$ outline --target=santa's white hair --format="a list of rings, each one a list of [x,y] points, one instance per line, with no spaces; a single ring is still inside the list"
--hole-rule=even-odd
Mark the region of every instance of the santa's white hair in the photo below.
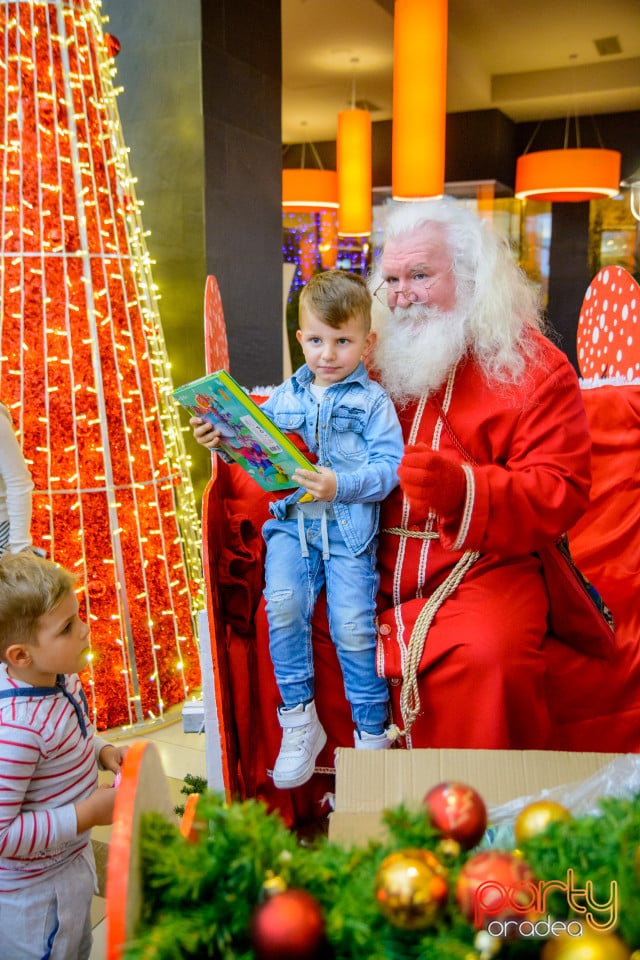
[[[443,199],[399,204],[389,213],[384,230],[383,246],[389,239],[411,234],[430,223],[442,224],[451,258],[456,287],[456,306],[451,315],[460,327],[458,334],[464,341],[463,351],[472,353],[489,381],[498,384],[517,383],[525,371],[527,358],[535,352],[533,329],[544,329],[536,292],[530,282],[514,260],[507,242],[471,210],[452,200]],[[385,366],[392,350],[391,331],[386,329],[388,319],[380,335],[379,367],[385,381]],[[379,259],[370,277],[370,287],[373,292],[383,280]],[[427,381],[425,389],[434,389],[435,385]],[[380,324],[380,317],[373,323]]]

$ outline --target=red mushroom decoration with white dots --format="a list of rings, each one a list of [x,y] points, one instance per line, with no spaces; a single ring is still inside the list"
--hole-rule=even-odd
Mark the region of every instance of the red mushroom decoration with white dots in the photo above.
[[[640,378],[640,287],[633,277],[623,267],[609,265],[598,272],[587,289],[580,312],[577,336],[577,349],[580,372],[584,379],[602,379],[619,378],[630,381]]]

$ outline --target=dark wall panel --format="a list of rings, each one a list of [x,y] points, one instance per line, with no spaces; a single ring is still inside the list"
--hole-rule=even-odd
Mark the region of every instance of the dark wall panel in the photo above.
[[[116,60],[116,84],[123,88],[117,100],[125,143],[129,147],[131,172],[137,179],[136,194],[144,203],[141,214],[153,263],[153,279],[160,293],[159,309],[175,386],[204,374],[203,329],[203,295],[206,276],[204,206],[204,150],[201,85],[201,35],[200,0],[104,0],[103,13],[110,18],[104,29],[118,37],[122,48]],[[198,493],[210,475],[210,454],[193,442],[188,446],[193,459],[192,477]]]
[[[445,156],[445,177],[448,182],[495,180],[513,189],[515,161],[515,124],[499,110],[482,110],[447,114]]]
[[[591,280],[588,256],[589,203],[574,202],[552,204],[552,228],[550,252],[549,296],[547,314],[550,323],[559,336],[558,344],[565,352],[578,372],[576,337],[579,314],[585,292]]]
[[[227,326],[232,374],[246,386],[279,382],[282,377],[282,307],[281,134],[280,77],[281,73],[280,0],[202,0],[202,100],[204,116],[206,185],[205,190],[206,242],[207,271],[218,278]]]
[[[118,101],[125,142],[130,149],[130,166],[137,181],[136,194],[144,203],[141,213],[145,229],[151,231],[146,243],[155,262],[152,273],[161,293],[160,312],[176,383],[203,373],[202,340],[184,336],[184,330],[202,322],[202,295],[205,281],[203,188],[204,184],[203,137],[200,86],[200,0],[185,0],[178,6],[171,0],[103,0],[103,11],[110,19],[105,29],[119,37],[122,49],[116,60],[116,83],[123,88]]]

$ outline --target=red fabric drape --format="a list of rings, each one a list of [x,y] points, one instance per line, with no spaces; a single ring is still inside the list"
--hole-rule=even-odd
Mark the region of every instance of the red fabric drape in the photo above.
[[[620,641],[640,641],[640,384],[615,386],[610,384],[582,391],[592,439],[592,485],[589,509],[570,533],[572,554],[578,565],[599,590],[614,613],[616,633]]]
[[[582,390],[592,438],[592,485],[589,509],[569,533],[572,554],[578,566],[597,588],[614,614],[618,654],[613,662],[596,665],[589,658],[567,657],[561,645],[551,644],[548,651],[550,697],[563,706],[558,718],[559,740],[562,749],[631,752],[639,752],[638,732],[640,719],[640,384],[606,385]]]

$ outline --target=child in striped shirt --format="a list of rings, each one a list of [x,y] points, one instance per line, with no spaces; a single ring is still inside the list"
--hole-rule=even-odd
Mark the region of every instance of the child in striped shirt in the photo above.
[[[3,956],[16,960],[88,960],[92,942],[90,908],[97,881],[89,832],[93,826],[112,823],[115,793],[111,786],[98,786],[98,765],[117,774],[126,751],[95,737],[78,674],[87,661],[89,628],[79,617],[73,575],[54,563],[27,553],[7,554],[0,559],[0,829],[0,926]]]

